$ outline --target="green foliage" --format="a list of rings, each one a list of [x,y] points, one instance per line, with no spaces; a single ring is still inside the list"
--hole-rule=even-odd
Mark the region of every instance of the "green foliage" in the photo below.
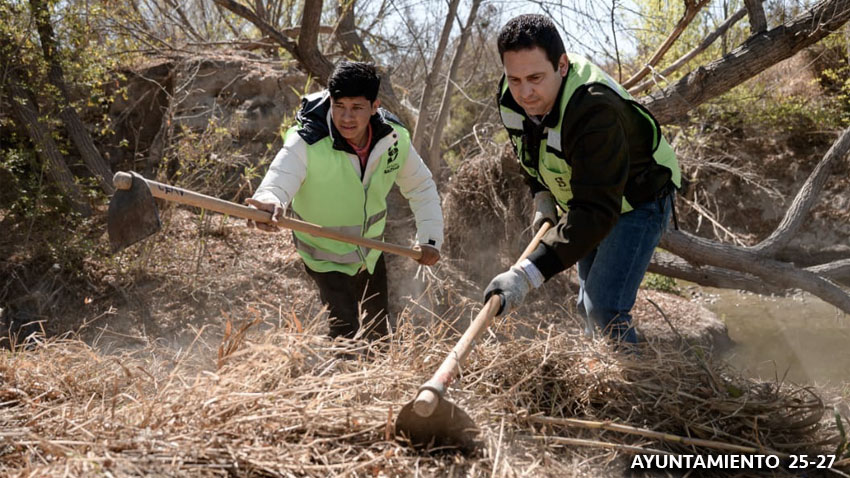
[[[685,2],[668,0],[634,0],[639,12],[635,16],[634,33],[637,46],[637,54],[633,62],[636,68],[646,64],[654,52],[667,38],[685,13]],[[656,69],[662,70],[700,44],[705,37],[716,29],[730,15],[743,6],[743,0],[724,1],[712,0],[709,4],[702,8],[668,51]],[[669,77],[668,82],[677,80],[697,66],[704,64],[723,55],[724,41],[720,37],[710,46]],[[728,30],[724,36],[727,50],[743,42],[749,36],[749,27],[744,20]]]
[[[103,2],[89,2],[44,0],[46,11],[34,12],[29,1],[0,1],[0,73],[9,74],[32,98],[40,116],[40,120],[48,129],[68,165],[77,173],[85,170],[75,168],[77,152],[68,139],[58,113],[66,102],[60,90],[48,78],[49,64],[38,27],[38,20],[46,20],[49,24],[54,45],[49,51],[51,57],[61,69],[62,79],[69,96],[70,104],[97,137],[113,133],[106,112],[113,98],[106,90],[107,82],[113,80],[111,72],[123,58],[116,54],[116,36],[104,34],[101,27],[112,13]],[[16,193],[0,195],[0,209],[30,216],[53,211],[50,196],[44,196],[50,189],[45,180],[43,163],[30,141],[14,137],[17,132],[25,131],[24,125],[18,125],[5,108],[0,110],[0,135],[7,137],[2,144],[2,169],[13,178],[9,181]],[[83,179],[84,192],[92,196],[97,189],[95,182]],[[0,92],[5,101],[10,100],[4,87]]]
[[[768,70],[697,109],[694,113],[713,123],[722,125],[736,135],[769,137],[773,134],[776,139],[792,136],[809,136],[842,129],[850,123],[850,68],[842,46],[818,45]]]
[[[4,185],[0,197],[0,203],[8,215],[23,218],[29,218],[40,214],[38,203],[42,201],[40,176],[31,172],[31,166],[34,162],[34,152],[19,148],[0,149],[0,176]]]
[[[826,94],[831,95],[835,107],[839,112],[842,125],[850,125],[850,38],[837,33],[825,38],[821,45],[823,50],[819,58],[823,63],[819,78],[819,84]]]
[[[63,272],[64,277],[80,277],[83,273],[85,260],[93,255],[97,247],[97,237],[102,236],[103,226],[98,226],[95,234],[82,234],[79,227],[87,221],[70,209],[68,203],[47,184],[45,175],[32,150],[25,147],[11,147],[9,141],[14,138],[3,139],[0,151],[0,184],[4,185],[0,191],[0,216],[5,234],[0,239],[0,248],[5,258],[13,263],[24,263],[35,271],[50,268]],[[10,295],[0,296],[0,300],[16,297],[16,292],[10,292]],[[8,282],[1,285],[8,287]]]
[[[642,282],[641,286],[646,289],[655,290],[667,293],[682,296],[681,291],[677,285],[675,279],[651,272],[647,272]]]
[[[0,141],[0,182],[3,186],[0,190],[0,213],[11,223],[23,221],[48,220],[52,217],[72,216],[73,212],[68,209],[69,204],[48,183],[42,163],[38,159],[36,153],[27,143],[21,143],[16,134],[9,134]]]
[[[843,424],[843,418],[837,406],[834,406],[833,413],[836,423],[836,427],[839,433],[839,443],[836,448],[834,455],[839,459],[850,458],[850,441],[848,441],[848,437]]]
[[[726,97],[735,107],[724,111],[721,117],[732,125],[739,123],[745,123],[749,129],[761,129],[766,132],[789,132],[808,128],[820,130],[829,129],[836,129],[841,125],[840,113],[833,103],[797,95],[779,98],[752,96],[744,92],[730,92]]]

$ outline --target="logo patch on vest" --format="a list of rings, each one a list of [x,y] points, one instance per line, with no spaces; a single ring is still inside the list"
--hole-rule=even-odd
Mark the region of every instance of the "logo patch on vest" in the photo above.
[[[388,174],[400,168],[399,163],[395,163],[398,157],[399,151],[397,142],[392,145],[388,151],[388,155],[387,166],[384,171],[384,174]]]

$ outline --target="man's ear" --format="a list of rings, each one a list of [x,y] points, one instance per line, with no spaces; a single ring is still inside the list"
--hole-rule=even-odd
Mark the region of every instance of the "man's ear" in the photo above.
[[[372,115],[376,114],[378,109],[380,106],[380,99],[376,98],[377,99],[373,102],[372,107],[371,113]]]
[[[564,52],[559,59],[559,66],[558,71],[560,75],[560,76],[564,77],[567,75],[568,69],[569,64],[567,55]]]

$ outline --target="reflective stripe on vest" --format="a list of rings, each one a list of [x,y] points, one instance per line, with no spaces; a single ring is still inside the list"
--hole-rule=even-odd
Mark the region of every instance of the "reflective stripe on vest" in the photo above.
[[[625,100],[652,125],[653,137],[653,157],[657,163],[671,170],[671,179],[678,188],[681,184],[681,172],[673,149],[662,135],[659,124],[646,108],[636,102],[626,89],[621,86],[600,68],[578,55],[568,54],[570,65],[565,87],[558,105],[561,113],[558,124],[552,128],[547,128],[546,134],[540,145],[538,167],[534,168],[530,158],[524,158],[526,151],[523,141],[523,127],[524,115],[500,104],[500,113],[502,121],[514,146],[522,166],[528,173],[552,192],[559,204],[564,210],[568,210],[567,203],[573,197],[570,185],[571,168],[566,161],[566,154],[562,149],[561,130],[569,101],[577,89],[583,85],[600,84],[608,87],[617,93]],[[621,214],[633,209],[624,196],[621,208]],[[510,90],[503,76],[500,99]]]
[[[293,234],[293,238],[296,249],[300,252],[305,253],[315,260],[328,261],[340,264],[361,264],[361,252],[354,251],[344,255],[335,254],[323,251],[299,240],[297,236]]]
[[[403,127],[390,122],[394,132],[377,141],[370,156],[369,162],[377,162],[368,183],[364,184],[350,159],[350,153],[333,149],[333,139],[329,136],[307,147],[307,171],[304,181],[292,201],[292,208],[295,218],[350,235],[378,239],[382,237],[386,223],[386,198],[394,183],[399,171],[406,161],[410,146],[409,133]],[[353,275],[365,267],[372,274],[381,252],[347,243],[294,231],[296,249],[309,269],[319,272],[335,271]],[[285,135],[297,134],[297,127],[293,127]]]

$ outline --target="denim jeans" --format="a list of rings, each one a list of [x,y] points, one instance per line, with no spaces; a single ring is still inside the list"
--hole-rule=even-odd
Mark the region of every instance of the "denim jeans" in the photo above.
[[[600,330],[613,340],[631,343],[637,343],[635,331],[631,324],[631,310],[635,302],[638,289],[650,262],[653,253],[669,220],[673,194],[668,194],[662,198],[634,205],[634,210],[621,215],[615,226],[598,247],[578,262],[578,272],[580,287],[578,298],[578,312],[584,316],[586,324],[585,334],[592,335]]]

